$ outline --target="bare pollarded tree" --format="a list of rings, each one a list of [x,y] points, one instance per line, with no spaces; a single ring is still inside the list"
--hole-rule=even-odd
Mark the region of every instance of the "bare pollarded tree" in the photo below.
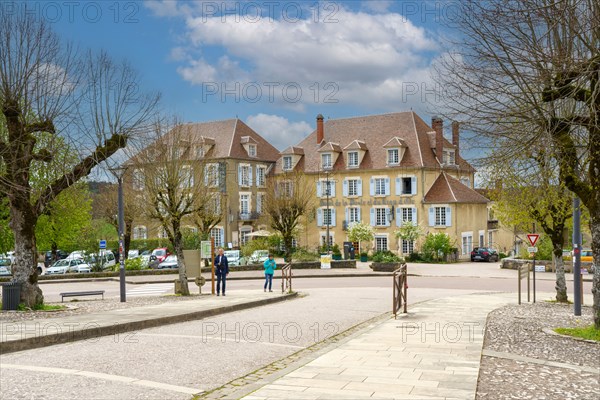
[[[509,162],[513,154],[525,154],[530,147],[543,148],[556,159],[561,182],[579,197],[590,213],[594,274],[593,287],[595,324],[600,330],[600,3],[596,0],[494,0],[482,2],[475,0],[464,0],[454,22],[460,31],[460,37],[438,64],[436,77],[444,91],[444,103],[449,117],[462,120],[464,127],[478,133],[484,140],[492,137],[506,140],[505,152],[493,157],[505,157]]]
[[[182,232],[184,226],[197,223],[200,216],[221,216],[216,211],[213,215],[216,194],[211,186],[205,183],[205,160],[198,153],[192,126],[175,122],[169,123],[163,119],[154,123],[154,142],[140,151],[126,163],[131,173],[132,184],[143,188],[141,196],[145,205],[145,217],[157,221],[173,246],[177,258],[182,295],[190,295],[189,290],[183,248],[184,243]]]
[[[13,279],[21,285],[21,301],[30,307],[43,302],[42,290],[37,286],[35,229],[38,218],[56,196],[82,178],[88,175],[95,166],[108,159],[138,134],[153,112],[159,97],[154,94],[144,95],[140,93],[136,74],[127,63],[115,63],[104,53],[80,52],[73,46],[61,40],[43,20],[24,12],[8,13],[0,9],[0,197],[7,197],[10,209],[10,223],[15,239],[16,258],[13,267]],[[40,134],[62,139],[70,149],[77,149],[78,160],[74,165],[65,163],[57,178],[39,190],[34,190],[31,184],[33,165],[50,163],[58,155],[53,150],[52,140],[39,141]]]

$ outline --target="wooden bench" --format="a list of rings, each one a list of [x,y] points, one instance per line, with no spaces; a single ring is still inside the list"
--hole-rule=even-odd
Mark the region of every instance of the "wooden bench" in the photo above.
[[[102,299],[104,300],[104,290],[98,290],[94,291],[89,291],[69,292],[64,292],[59,294],[62,298],[62,302],[64,302],[64,298],[67,297],[91,296],[96,295],[102,295]]]

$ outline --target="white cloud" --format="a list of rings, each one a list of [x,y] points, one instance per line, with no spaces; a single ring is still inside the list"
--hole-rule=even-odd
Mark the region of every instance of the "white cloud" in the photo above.
[[[305,121],[297,122],[291,122],[282,116],[259,113],[259,114],[247,117],[246,123],[253,129],[262,136],[274,146],[280,150],[282,150],[291,145],[298,143],[307,135],[315,129]]]
[[[193,59],[190,51],[186,64],[177,68],[180,75],[188,82],[199,86],[205,81],[244,84],[250,82],[276,82],[283,86],[291,82],[298,83],[303,91],[301,101],[291,104],[285,99],[280,90],[276,92],[275,103],[281,106],[301,110],[309,103],[322,104],[327,94],[339,103],[389,109],[408,108],[410,104],[401,89],[416,84],[434,89],[429,77],[430,54],[439,50],[431,35],[400,14],[355,12],[340,7],[331,18],[337,23],[325,23],[322,19],[316,22],[305,14],[306,19],[291,22],[283,18],[261,18],[257,20],[229,15],[225,18],[203,14],[195,4],[185,16],[189,50],[202,51],[203,57]],[[206,51],[220,48],[223,55],[215,61],[207,56]],[[389,2],[382,1],[369,5],[384,12]],[[324,90],[329,83],[338,89],[335,94],[333,89]],[[316,88],[319,88],[319,98],[315,99]],[[414,96],[408,100],[421,101]]]

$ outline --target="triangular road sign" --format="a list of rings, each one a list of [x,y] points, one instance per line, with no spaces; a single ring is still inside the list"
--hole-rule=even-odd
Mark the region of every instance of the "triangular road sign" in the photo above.
[[[538,234],[526,234],[527,238],[531,245],[531,246],[535,246],[538,240],[540,235]]]

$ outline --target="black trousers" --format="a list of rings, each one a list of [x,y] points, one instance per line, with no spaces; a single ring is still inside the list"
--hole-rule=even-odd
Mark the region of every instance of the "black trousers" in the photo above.
[[[220,273],[218,272],[216,273],[217,281],[217,286],[216,288],[217,294],[221,293],[221,285],[222,287],[222,293],[225,294],[226,286],[226,273],[224,272]]]

